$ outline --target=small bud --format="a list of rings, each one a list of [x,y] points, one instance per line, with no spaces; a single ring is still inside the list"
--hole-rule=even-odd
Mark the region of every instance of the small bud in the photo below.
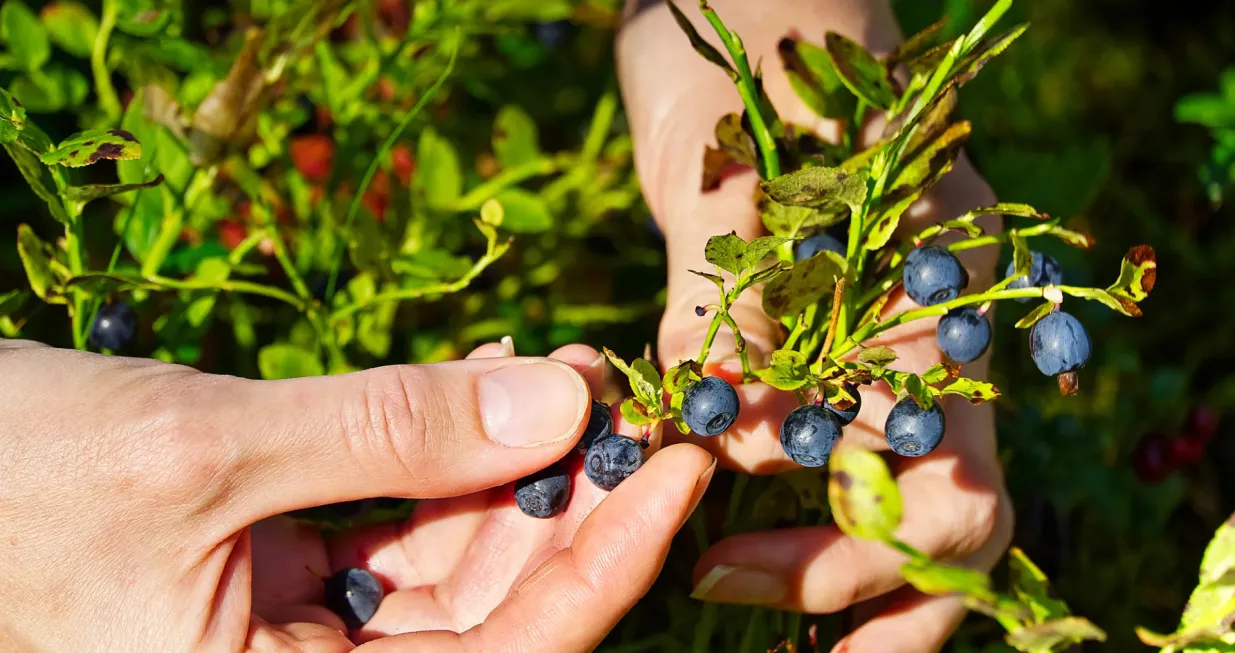
[[[695,306],[695,312],[697,316],[702,317],[706,315],[706,309],[702,306]]]

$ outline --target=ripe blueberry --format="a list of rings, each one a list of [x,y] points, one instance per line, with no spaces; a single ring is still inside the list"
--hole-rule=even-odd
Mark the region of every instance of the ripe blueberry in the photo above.
[[[362,569],[350,568],[339,571],[325,581],[325,606],[340,617],[349,628],[360,628],[372,618],[384,597],[384,590],[380,581],[369,572]]]
[[[1091,350],[1091,342],[1083,326],[1075,317],[1065,312],[1059,311],[1049,314],[1033,326],[1030,336],[1031,352],[1033,360],[1040,371],[1045,375],[1054,376],[1070,373],[1082,367],[1088,360]]]
[[[644,461],[643,447],[633,439],[620,435],[611,435],[597,440],[589,449],[585,457],[584,468],[586,476],[598,487],[610,492],[640,467]]]
[[[929,306],[954,300],[969,283],[968,273],[955,256],[946,249],[936,246],[924,246],[912,250],[906,258],[903,274],[903,284],[908,295],[916,303],[922,306]]]
[[[941,350],[953,360],[959,363],[972,362],[981,356],[989,346],[991,339],[991,325],[975,306],[964,306],[949,311],[938,323],[936,332],[937,342]]]
[[[718,377],[705,377],[687,388],[684,394],[682,409],[682,418],[694,433],[705,436],[713,436],[721,434],[731,427],[739,414],[740,404],[736,391],[727,381]]]
[[[902,456],[913,457],[923,456],[933,451],[943,439],[945,428],[945,417],[940,403],[936,401],[927,409],[923,411],[912,397],[906,397],[898,402],[890,412],[885,425],[886,440],[891,450]]]
[[[596,440],[611,435],[613,428],[613,421],[609,405],[593,399],[587,424],[580,440],[576,445],[576,452],[585,453]]]
[[[844,256],[846,252],[844,244],[826,232],[820,232],[803,240],[798,244],[795,255],[795,261],[801,261],[812,257],[816,254],[822,251],[830,251]]]
[[[842,411],[827,403],[823,406],[834,415],[838,419],[840,426],[846,426],[853,422],[856,418],[861,408],[861,396],[855,384],[847,383],[844,390],[854,398],[855,402],[852,406]]]
[[[116,351],[121,349],[131,341],[136,334],[137,326],[137,318],[132,308],[124,302],[101,305],[89,334],[89,340],[92,345],[98,348]]]
[[[833,449],[841,434],[841,425],[838,418],[833,412],[817,405],[809,404],[793,410],[783,422],[780,431],[780,442],[785,453],[797,464],[807,467],[820,467],[826,465]]]
[[[514,488],[514,496],[517,504],[524,514],[541,519],[554,517],[564,511],[568,504],[571,492],[571,479],[564,468],[557,464],[516,481]]]
[[[1063,278],[1061,266],[1055,258],[1035,251],[1032,255],[1032,259],[1029,274],[1018,278],[1008,284],[1007,289],[1017,289],[1033,287],[1042,287],[1061,284]],[[1006,269],[1005,277],[1012,277],[1015,273],[1015,261],[1011,261]],[[1016,302],[1025,303],[1032,302],[1034,298],[1016,298]]]

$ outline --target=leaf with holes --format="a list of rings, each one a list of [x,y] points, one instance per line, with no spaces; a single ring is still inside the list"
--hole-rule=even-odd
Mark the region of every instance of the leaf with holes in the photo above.
[[[833,451],[829,463],[828,497],[832,513],[837,524],[846,534],[863,539],[891,541],[902,517],[902,499],[895,480],[881,457],[877,454],[857,446],[842,445]]]
[[[41,155],[40,160],[47,165],[60,165],[66,167],[81,167],[91,165],[102,160],[129,160],[141,158],[142,147],[132,133],[119,129],[111,130],[92,130],[76,134],[63,141],[51,151]]]

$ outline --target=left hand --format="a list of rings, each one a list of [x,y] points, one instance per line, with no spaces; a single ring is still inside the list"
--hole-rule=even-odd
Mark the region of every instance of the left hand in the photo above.
[[[667,309],[660,328],[660,360],[666,368],[697,355],[709,321],[696,316],[692,307],[716,301],[716,286],[687,271],[711,269],[702,254],[708,237],[732,231],[747,241],[765,233],[751,201],[757,176],[753,170],[735,171],[713,193],[700,192],[703,146],[714,142],[713,127],[723,114],[744,110],[728,76],[694,52],[663,4],[638,14],[620,33],[618,64],[645,197],[666,238],[669,268]],[[883,544],[847,537],[834,525],[738,535],[722,541],[706,552],[695,569],[696,596],[708,601],[757,604],[802,612],[831,613],[857,605],[860,624],[834,651],[926,653],[939,650],[966,612],[958,598],[924,596],[905,586],[898,570],[906,557]],[[1011,538],[1012,514],[996,452],[993,408],[946,399],[948,434],[938,450],[922,459],[894,458],[891,463],[904,499],[904,519],[897,536],[932,557],[989,570],[1003,553]],[[767,92],[786,122],[813,127],[826,136],[835,126],[819,119],[792,92],[775,51],[778,39],[792,31],[816,40],[828,30],[839,31],[879,52],[894,48],[900,34],[886,1],[859,3],[837,0],[770,1],[765,3],[717,0],[711,3],[729,27],[742,35],[753,65],[761,61]],[[737,423],[726,434],[712,438],[690,435],[680,438],[710,450],[725,466],[750,473],[774,473],[795,467],[781,450],[778,436],[781,420],[799,404],[795,396],[757,382],[739,386],[742,409]],[[907,213],[901,228],[908,231],[995,201],[992,192],[963,157],[934,190]],[[894,367],[918,373],[943,359],[934,339],[936,320],[921,320],[887,332],[879,341],[894,348],[900,356]],[[752,365],[762,366],[781,339],[780,326],[764,316],[757,291],[747,291],[730,310],[745,338]],[[860,419],[845,429],[844,445],[887,451],[882,427],[895,398],[884,388],[863,387]],[[731,336],[723,326],[704,371],[734,379],[741,378]],[[966,250],[961,257],[977,289],[993,283],[997,251],[987,248]],[[723,51],[711,27],[695,12],[688,12],[701,34]],[[914,305],[900,292],[884,311],[891,315]],[[966,375],[983,378],[989,362],[984,358],[965,367]],[[989,216],[982,221],[988,232],[1000,229],[999,220]]]

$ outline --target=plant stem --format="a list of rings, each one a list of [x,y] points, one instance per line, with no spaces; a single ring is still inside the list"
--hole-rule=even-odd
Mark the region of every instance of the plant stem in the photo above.
[[[543,157],[509,168],[505,169],[456,200],[451,209],[457,212],[466,212],[478,210],[483,203],[504,189],[535,177],[551,174],[564,166],[564,157]]]
[[[736,323],[726,311],[717,314],[731,329],[734,335],[737,349],[742,367],[744,380],[752,376],[752,372],[744,340]],[[700,365],[704,364],[700,361]]]
[[[617,92],[615,88],[616,82],[611,80],[606,91],[595,107],[589,128],[579,157],[585,161],[593,161],[599,156],[611,129],[618,105]]]
[[[505,247],[500,249],[477,260],[471,269],[462,277],[452,282],[442,282],[418,288],[392,290],[379,293],[362,303],[348,305],[340,308],[329,315],[329,323],[346,318],[364,309],[377,304],[386,302],[420,298],[427,295],[455,293],[463,290],[485,269],[505,252]]]
[[[699,8],[716,32],[732,58],[738,73],[737,88],[744,105],[753,130],[756,143],[760,150],[762,167],[761,174],[766,179],[771,179],[780,175],[780,165],[775,142],[761,109],[754,78],[743,43],[739,36],[725,26],[715,11],[708,5],[707,0],[699,0]]]
[[[106,59],[110,35],[115,27],[119,11],[119,0],[103,0],[101,19],[91,53],[91,65],[98,102],[108,119],[113,121],[120,117],[122,110],[116,91],[112,83]]]
[[[838,309],[843,303],[845,292],[845,279],[841,278],[835,286],[832,301],[832,315],[826,337],[823,345],[820,349],[819,357],[816,362],[816,366],[820,367],[827,354],[831,348],[837,333],[840,320],[840,312]]]
[[[341,267],[350,242],[352,229],[362,199],[378,169],[382,160],[397,142],[403,132],[452,73],[458,53],[460,40],[456,39],[448,63],[440,76],[424,93],[410,111],[407,112],[376,153],[354,195],[347,214],[338,253],[330,274],[325,295],[327,305],[333,297]]]
[[[722,314],[726,308],[722,307],[717,311],[712,320],[702,345],[700,353],[696,360],[701,366],[706,362],[713,342],[721,324],[723,321]]]

